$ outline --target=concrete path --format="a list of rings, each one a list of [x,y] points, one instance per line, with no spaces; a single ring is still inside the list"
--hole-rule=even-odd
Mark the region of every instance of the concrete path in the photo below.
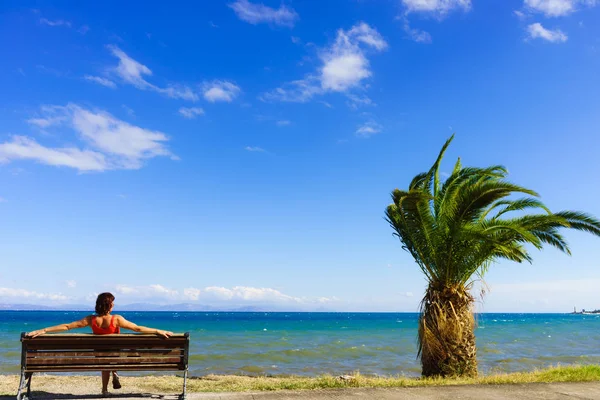
[[[265,392],[231,393],[188,393],[187,400],[306,400],[310,399],[321,400],[333,399],[340,400],[370,399],[377,400],[456,400],[498,400],[502,399],[547,400],[600,400],[600,381],[591,383],[562,383],[540,384],[500,385],[478,385],[388,389],[338,389],[311,391],[287,391]],[[34,392],[32,399],[84,399],[93,400],[102,398],[96,395],[75,395]],[[120,394],[110,397],[114,399],[127,400],[151,399],[172,400],[177,399],[176,395],[130,394]],[[14,396],[0,396],[0,400],[14,399]]]

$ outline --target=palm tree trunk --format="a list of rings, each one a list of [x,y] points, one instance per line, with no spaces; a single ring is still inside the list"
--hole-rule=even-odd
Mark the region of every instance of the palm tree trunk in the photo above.
[[[474,298],[463,285],[446,286],[432,282],[429,286],[421,305],[421,314],[419,324],[419,353],[421,357],[422,375],[426,377],[433,376],[466,376],[473,377],[477,375],[476,345],[474,332],[475,322],[473,311]]]

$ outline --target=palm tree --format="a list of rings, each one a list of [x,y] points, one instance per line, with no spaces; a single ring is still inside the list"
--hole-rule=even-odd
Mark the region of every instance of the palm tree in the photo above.
[[[428,287],[421,303],[418,336],[418,354],[421,358],[422,376],[477,376],[477,366],[473,308],[475,298],[471,293],[474,281],[481,279],[493,262],[502,259],[520,262],[532,260],[526,245],[541,249],[546,243],[570,255],[567,243],[558,231],[562,228],[570,228],[588,232],[600,236],[600,221],[584,213],[571,211],[552,212],[539,200],[536,192],[506,181],[507,171],[502,165],[483,168],[463,167],[459,158],[451,174],[443,183],[440,179],[440,164],[447,148],[453,139],[454,134],[444,145],[431,169],[414,177],[407,191],[396,189],[391,194],[393,202],[386,208],[386,218],[400,240],[403,248],[411,254],[427,279]]]

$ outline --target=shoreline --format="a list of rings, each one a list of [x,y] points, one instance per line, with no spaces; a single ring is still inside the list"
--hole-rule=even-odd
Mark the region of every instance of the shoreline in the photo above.
[[[326,375],[314,377],[280,376],[269,376],[255,377],[236,375],[211,375],[188,378],[187,387],[189,393],[214,392],[235,392],[292,390],[296,391],[326,389],[355,388],[391,388],[472,385],[486,385],[573,382],[600,382],[600,365],[559,366],[528,372],[483,375],[476,378],[412,378],[401,376],[392,377],[364,376],[359,374],[336,376]],[[98,392],[100,387],[100,376],[64,375],[50,375],[34,374],[32,381],[32,392],[41,391],[49,393],[69,393],[77,395]],[[173,375],[154,376],[122,376],[123,393],[179,393],[182,386],[182,377]],[[14,375],[0,375],[0,395],[15,395],[20,376]]]

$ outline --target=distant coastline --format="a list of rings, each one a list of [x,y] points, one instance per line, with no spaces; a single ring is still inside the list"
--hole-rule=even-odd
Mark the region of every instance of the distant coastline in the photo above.
[[[204,312],[211,313],[228,312],[251,313],[261,312],[270,313],[320,313],[377,314],[419,314],[418,310],[408,311],[339,311],[322,308],[312,310],[283,308],[279,309],[266,306],[254,306],[222,307],[199,304],[184,303],[165,305],[149,303],[134,303],[120,306],[116,312]],[[24,303],[16,304],[12,304],[0,303],[0,312],[5,311],[29,311],[33,312],[37,311],[56,312],[93,312],[92,306],[81,304],[68,304],[57,306],[46,306],[35,304],[28,304]],[[600,310],[589,311],[584,309],[579,311],[575,310],[568,312],[476,312],[476,314],[572,314],[583,315],[600,314]]]
[[[582,309],[579,312],[574,308],[573,312],[570,313],[572,314],[591,315],[596,314],[600,314],[600,309],[596,309],[591,311],[589,310]]]

